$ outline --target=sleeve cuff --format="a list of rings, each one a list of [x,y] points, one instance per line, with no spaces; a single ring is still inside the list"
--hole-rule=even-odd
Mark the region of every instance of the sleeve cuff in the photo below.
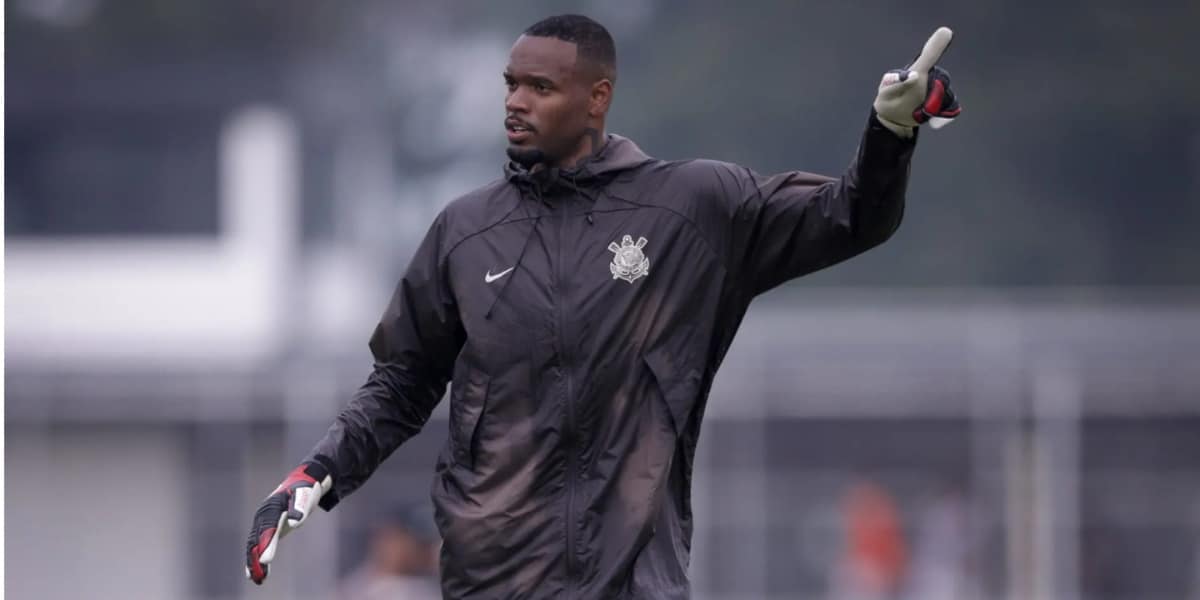
[[[874,108],[872,108],[870,114],[868,125],[868,132],[876,131],[882,134],[884,132],[894,138],[903,142],[915,144],[920,131],[920,127],[916,127],[912,128],[912,135],[907,137],[900,134],[895,131],[890,127],[884,124]]]
[[[316,454],[310,460],[319,464],[326,469],[333,481],[333,487],[322,496],[317,505],[326,511],[332,510],[340,501],[340,497],[337,490],[339,480],[333,461],[324,455]]]
[[[318,506],[327,512],[332,510],[340,501],[340,498],[335,490],[331,490],[323,495],[319,501]]]

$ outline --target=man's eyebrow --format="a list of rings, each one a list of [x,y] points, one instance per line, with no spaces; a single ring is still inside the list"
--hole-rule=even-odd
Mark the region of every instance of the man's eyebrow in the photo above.
[[[502,75],[507,79],[511,79],[517,81],[522,81],[542,84],[557,85],[557,81],[552,76],[540,73],[528,73],[528,72],[517,74],[507,68]]]

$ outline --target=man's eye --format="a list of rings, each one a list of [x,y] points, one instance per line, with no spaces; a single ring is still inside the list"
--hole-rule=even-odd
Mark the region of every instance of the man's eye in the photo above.
[[[546,92],[550,90],[549,85],[540,82],[535,84],[535,89],[539,92]]]

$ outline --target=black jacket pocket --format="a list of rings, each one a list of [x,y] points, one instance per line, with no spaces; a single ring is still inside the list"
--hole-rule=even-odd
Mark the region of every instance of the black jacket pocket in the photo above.
[[[698,369],[687,369],[674,365],[667,354],[661,351],[651,351],[643,357],[654,377],[669,412],[676,435],[681,436],[685,433],[690,416],[699,395],[701,375]]]
[[[490,377],[478,369],[470,369],[465,380],[455,384],[451,397],[451,439],[455,461],[459,464],[474,468],[478,444],[479,431],[482,418],[487,409],[488,392],[490,385]]]

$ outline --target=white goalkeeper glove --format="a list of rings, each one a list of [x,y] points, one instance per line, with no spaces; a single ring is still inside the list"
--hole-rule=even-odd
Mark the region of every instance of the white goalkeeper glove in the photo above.
[[[315,461],[307,461],[288,474],[285,478],[265,500],[255,513],[247,542],[246,559],[246,575],[255,583],[261,585],[268,573],[268,566],[275,556],[280,539],[303,524],[311,513],[316,510],[321,497],[332,488],[332,479],[326,467]]]
[[[915,128],[926,122],[936,129],[948,123],[960,114],[961,108],[950,86],[950,74],[936,65],[952,41],[953,33],[948,27],[941,27],[929,38],[920,54],[908,67],[887,72],[882,79],[873,105],[879,122],[901,137],[913,138]]]

